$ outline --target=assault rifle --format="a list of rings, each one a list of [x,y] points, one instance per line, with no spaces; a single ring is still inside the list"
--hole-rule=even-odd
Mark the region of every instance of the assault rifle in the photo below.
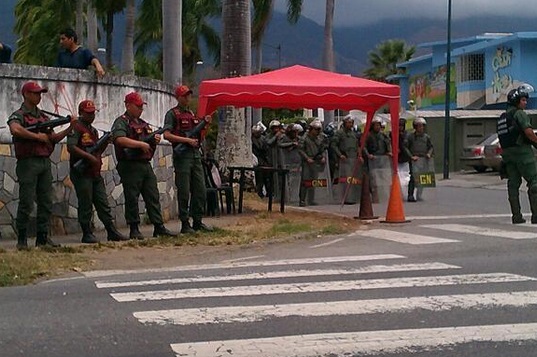
[[[92,155],[101,151],[108,145],[110,138],[112,134],[111,132],[104,132],[102,137],[97,140],[97,141],[93,146],[86,148],[86,152],[91,155]],[[86,159],[82,158],[77,160],[73,166],[73,170],[74,169],[81,173],[87,169],[88,163]]]
[[[204,128],[206,126],[207,122],[203,119],[201,122],[196,125],[193,129],[185,133],[185,137],[188,138],[192,138],[198,136]],[[190,146],[186,144],[182,143],[178,143],[173,150],[175,155],[182,155]]]
[[[163,134],[166,131],[171,129],[168,127],[162,127],[151,133],[141,141],[150,144],[155,141],[155,136]],[[127,159],[134,159],[141,154],[141,149],[135,148],[124,148],[123,150],[125,155]]]
[[[71,115],[64,116],[54,113],[43,110],[40,111],[44,113],[51,116],[57,117],[59,119],[44,121],[46,122],[41,122],[25,127],[25,129],[31,131],[35,132],[39,132],[52,129],[52,128],[70,123],[71,119]]]

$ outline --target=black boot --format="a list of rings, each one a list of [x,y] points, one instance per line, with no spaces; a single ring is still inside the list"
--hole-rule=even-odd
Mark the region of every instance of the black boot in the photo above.
[[[135,239],[142,240],[145,238],[139,230],[138,223],[131,223],[130,226],[130,233],[129,235],[130,239]]]
[[[19,231],[18,234],[17,238],[18,238],[16,247],[18,251],[19,250],[27,250],[29,249],[27,241],[27,236],[26,231]]]
[[[189,222],[188,220],[186,221],[182,221],[181,225],[181,229],[180,233],[185,234],[190,234],[195,233],[194,229],[191,227]]]
[[[163,236],[174,237],[172,236],[177,236],[177,234],[168,230],[163,224],[157,224],[159,225],[154,225],[153,237]]]
[[[106,224],[105,228],[108,234],[107,236],[107,240],[110,241],[126,241],[130,239],[130,238],[124,235],[120,232],[117,229],[113,223],[111,223],[107,225]]]
[[[54,247],[60,247],[61,245],[56,243],[50,238],[49,238],[47,233],[37,233],[36,242],[36,246],[39,247],[46,247],[44,246],[56,248]]]
[[[200,231],[211,232],[215,230],[211,227],[206,225],[200,220],[198,221],[194,221],[193,223],[193,227],[192,227],[194,231]]]
[[[99,243],[99,241],[93,234],[91,229],[90,224],[83,224],[81,223],[80,225],[82,229],[83,235],[81,241],[82,243],[91,244]]]

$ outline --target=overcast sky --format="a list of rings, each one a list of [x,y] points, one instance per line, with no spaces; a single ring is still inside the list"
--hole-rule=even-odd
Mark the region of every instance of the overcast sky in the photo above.
[[[364,24],[369,24],[392,18],[413,18],[425,17],[442,21],[447,21],[447,14],[448,0],[335,0],[335,14],[334,23],[336,27]],[[537,2],[514,0],[452,0],[452,19],[460,20],[470,18],[473,14],[508,15],[520,17],[537,17]],[[326,0],[303,0],[303,16],[307,17],[322,25],[324,24]],[[283,12],[287,10],[287,0],[276,0],[276,9]]]

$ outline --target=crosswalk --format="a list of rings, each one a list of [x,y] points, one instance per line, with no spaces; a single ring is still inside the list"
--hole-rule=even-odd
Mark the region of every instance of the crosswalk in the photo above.
[[[161,272],[102,277],[95,281],[96,288],[104,290],[117,303],[132,307],[132,316],[147,329],[162,327],[175,329],[169,340],[170,356],[197,357],[247,356],[276,357],[356,356],[406,352],[405,356],[424,349],[440,350],[457,345],[485,342],[505,343],[537,341],[537,321],[512,321],[525,309],[534,309],[537,304],[537,278],[505,272],[470,272],[459,266],[442,262],[417,262],[398,254],[373,255],[256,261],[178,267]],[[513,316],[500,315],[505,319],[494,324],[481,322],[472,316],[497,310],[514,309]],[[391,328],[384,326],[351,324],[353,328],[340,328],[338,321],[399,321]],[[186,330],[195,333],[208,328],[218,330],[217,339],[208,333],[191,340],[180,340]],[[467,318],[463,321],[434,317],[439,314],[452,313],[459,314],[462,310]],[[413,314],[419,314],[419,324],[407,322]]]
[[[497,224],[498,227],[485,227],[481,225],[442,223],[438,224],[419,224],[406,227],[413,232],[402,232],[400,228],[397,231],[393,229],[377,229],[361,230],[348,234],[348,237],[362,237],[381,240],[385,240],[404,244],[415,245],[425,245],[455,243],[461,243],[460,237],[495,238],[509,240],[526,240],[537,239],[537,230],[535,225],[525,224],[518,225],[506,224]],[[415,233],[414,230],[420,230],[420,233]]]

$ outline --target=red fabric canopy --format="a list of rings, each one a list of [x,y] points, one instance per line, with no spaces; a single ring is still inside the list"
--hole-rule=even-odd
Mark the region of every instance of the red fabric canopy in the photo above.
[[[394,159],[394,169],[397,170],[398,130],[400,90],[399,86],[374,81],[356,77],[296,65],[277,70],[249,76],[203,81],[200,86],[198,108],[198,115],[202,117],[221,106],[283,108],[293,109],[308,108],[312,109],[316,108],[349,110],[358,109],[367,113],[367,122],[364,132],[367,136],[374,113],[385,104],[389,104],[392,128],[392,140]]]

